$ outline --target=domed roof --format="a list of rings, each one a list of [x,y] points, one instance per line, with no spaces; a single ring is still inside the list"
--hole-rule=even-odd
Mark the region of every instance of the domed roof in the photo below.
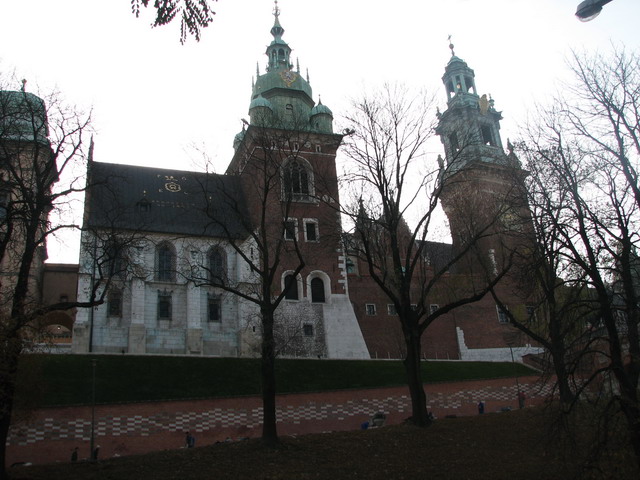
[[[28,92],[22,91],[0,91],[0,129],[6,139],[17,140],[47,142],[48,130],[47,114],[44,101],[40,98]]]
[[[271,71],[258,77],[254,86],[253,95],[262,95],[268,91],[276,89],[297,90],[303,92],[310,98],[312,97],[312,90],[310,85],[298,72],[291,70],[282,70],[278,71]]]
[[[268,100],[261,96],[258,96],[251,101],[249,108],[249,110],[251,110],[255,108],[262,107],[267,108],[273,111],[272,103],[268,101]]]
[[[326,114],[332,116],[332,111],[325,105],[320,102],[311,110],[311,116],[313,116],[321,114]]]

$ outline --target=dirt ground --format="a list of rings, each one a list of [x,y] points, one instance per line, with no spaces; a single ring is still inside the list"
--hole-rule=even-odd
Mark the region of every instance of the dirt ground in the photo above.
[[[75,479],[116,480],[205,480],[216,479],[310,480],[365,479],[369,480],[459,479],[525,480],[587,478],[635,479],[640,478],[626,449],[617,449],[614,457],[601,464],[601,470],[582,470],[582,463],[585,450],[569,446],[571,442],[559,442],[557,434],[551,434],[549,412],[538,407],[518,411],[469,417],[439,419],[430,427],[422,429],[407,425],[383,427],[362,431],[330,433],[281,438],[281,446],[276,449],[265,449],[259,440],[224,443],[195,449],[158,452],[146,455],[119,458],[96,463],[60,464],[47,466],[15,467],[10,471],[11,480],[71,480]]]

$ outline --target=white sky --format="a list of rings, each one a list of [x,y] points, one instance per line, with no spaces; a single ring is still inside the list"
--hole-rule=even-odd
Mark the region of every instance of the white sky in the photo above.
[[[130,13],[130,0],[2,0],[0,23],[0,72],[28,79],[27,90],[38,93],[57,87],[68,101],[85,109],[93,107],[97,161],[192,170],[196,155],[190,145],[203,145],[219,173],[223,172],[232,155],[233,136],[241,129],[241,118],[248,116],[251,87],[257,61],[263,74],[267,60],[264,52],[271,39],[273,0],[218,0],[214,23],[203,32],[200,44],[189,38],[184,46],[179,43],[179,23],[151,30],[151,11],[137,19]],[[497,109],[503,111],[502,138],[516,138],[516,127],[536,100],[543,101],[554,92],[557,80],[567,73],[563,63],[571,50],[608,50],[612,42],[637,50],[640,42],[640,0],[616,0],[605,6],[601,15],[590,23],[579,23],[574,15],[579,0],[321,0],[279,0],[280,19],[295,62],[298,57],[302,73],[308,69],[315,100],[321,95],[323,103],[331,108],[338,124],[340,115],[363,87],[394,81],[438,91],[442,110],[447,100],[440,80],[450,56],[447,37],[452,34],[456,54],[475,70],[478,92],[492,94]],[[77,262],[77,249],[50,245],[50,262]]]

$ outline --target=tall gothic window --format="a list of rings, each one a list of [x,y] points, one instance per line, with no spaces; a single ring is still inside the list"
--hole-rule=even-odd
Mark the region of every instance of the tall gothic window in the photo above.
[[[297,200],[306,200],[313,193],[312,176],[311,170],[306,162],[301,159],[292,159],[284,165],[283,179],[284,187],[284,195],[286,199]]]
[[[173,247],[167,243],[161,243],[156,250],[156,280],[163,281],[175,281],[175,276],[176,256]]]

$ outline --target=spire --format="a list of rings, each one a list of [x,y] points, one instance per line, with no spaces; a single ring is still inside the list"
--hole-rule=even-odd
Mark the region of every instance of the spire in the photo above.
[[[477,105],[479,100],[476,89],[474,71],[468,67],[467,63],[455,55],[454,46],[451,35],[448,38],[451,57],[445,69],[445,73],[442,79],[446,89],[449,103],[454,102],[470,102]]]
[[[275,0],[274,15],[274,24],[270,31],[274,39],[268,47],[266,53],[269,58],[269,62],[267,68],[267,72],[282,70],[290,70],[292,67],[289,60],[291,49],[286,42],[282,40],[282,36],[285,30],[280,24],[279,18],[280,12],[277,0]]]
[[[89,148],[88,155],[87,159],[89,163],[92,163],[93,162],[94,150],[94,138],[92,134],[91,136]]]
[[[284,32],[284,28],[280,25],[279,18],[280,11],[277,0],[275,0],[274,3],[275,4],[273,13],[275,18],[273,26],[270,33],[274,36],[274,41],[279,42],[281,41],[281,37]]]

